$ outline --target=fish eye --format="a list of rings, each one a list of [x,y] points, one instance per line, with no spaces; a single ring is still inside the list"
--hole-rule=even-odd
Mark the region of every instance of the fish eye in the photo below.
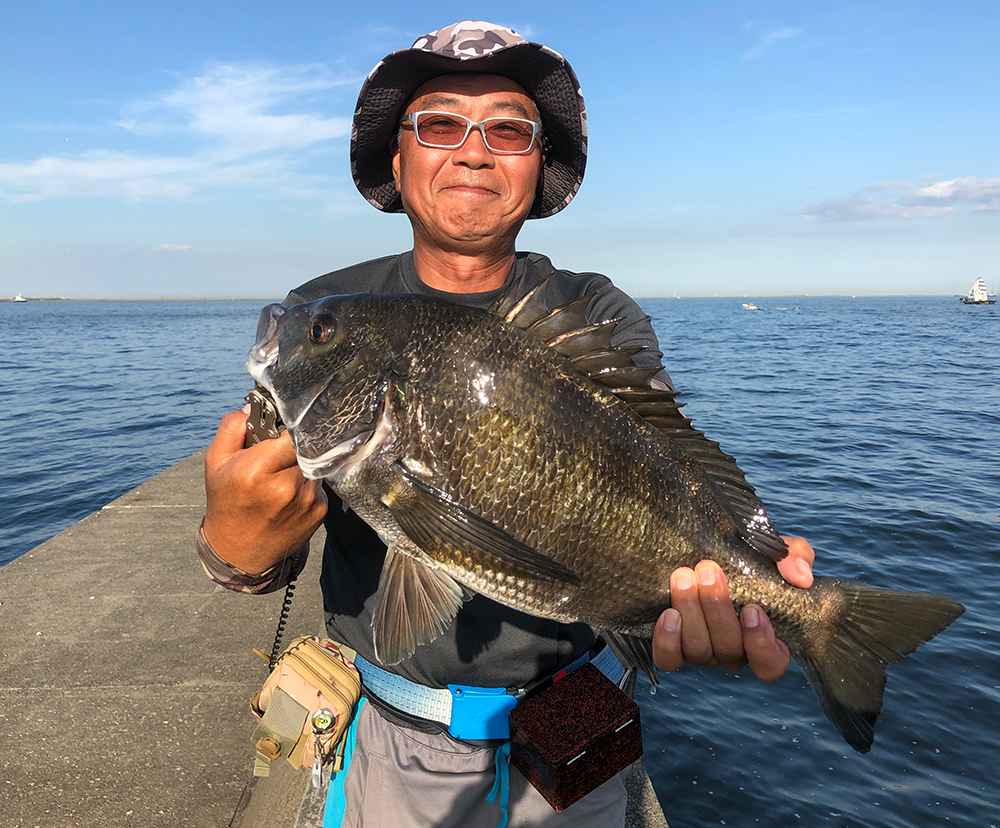
[[[309,330],[309,337],[312,342],[319,344],[324,344],[330,341],[333,336],[335,329],[334,320],[329,316],[324,314],[314,318]]]

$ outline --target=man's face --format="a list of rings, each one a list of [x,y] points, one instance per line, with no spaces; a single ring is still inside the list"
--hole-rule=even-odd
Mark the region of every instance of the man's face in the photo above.
[[[480,131],[474,128],[461,146],[450,150],[418,145],[412,129],[403,129],[392,166],[396,185],[418,240],[441,249],[471,253],[498,243],[511,246],[533,203],[543,158],[537,141],[528,155],[493,154],[486,146]],[[493,75],[455,74],[437,77],[419,88],[403,114],[424,110],[450,111],[478,122],[488,117],[509,116],[538,120],[536,106],[521,87],[509,79]]]

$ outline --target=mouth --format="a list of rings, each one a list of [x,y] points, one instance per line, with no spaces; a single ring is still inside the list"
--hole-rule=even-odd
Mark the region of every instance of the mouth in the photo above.
[[[279,304],[271,304],[263,309],[258,324],[256,342],[248,353],[247,369],[255,381],[270,392],[284,424],[292,434],[318,397],[326,390],[330,379],[325,379],[297,388],[293,398],[287,398],[276,388],[276,382],[281,384],[286,368],[279,365],[279,322],[288,309]]]
[[[499,195],[497,191],[489,187],[465,183],[457,183],[444,188],[447,191],[465,195],[482,196],[495,197]]]
[[[285,313],[286,309],[281,304],[271,304],[264,308],[258,321],[257,338],[255,343],[248,354],[247,369],[256,381],[270,389],[267,380],[268,369],[274,364],[278,357],[278,322],[281,316]]]

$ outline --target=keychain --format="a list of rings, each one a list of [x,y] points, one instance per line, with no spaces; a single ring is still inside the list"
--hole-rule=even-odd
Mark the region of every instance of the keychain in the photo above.
[[[323,708],[314,713],[311,720],[313,728],[314,750],[314,755],[311,778],[312,786],[317,789],[321,787],[322,781],[323,747],[321,737],[332,728],[336,720],[334,714],[330,711]]]

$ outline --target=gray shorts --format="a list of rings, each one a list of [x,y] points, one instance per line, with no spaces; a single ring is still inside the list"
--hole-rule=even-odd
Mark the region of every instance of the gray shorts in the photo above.
[[[495,749],[475,747],[454,741],[445,735],[423,733],[395,726],[381,717],[371,704],[365,704],[358,715],[356,744],[345,780],[346,812],[342,828],[497,828],[501,815],[498,803],[485,801],[495,781]],[[508,828],[624,828],[627,794],[621,774],[614,777],[561,813],[557,813],[513,765],[510,769]]]

